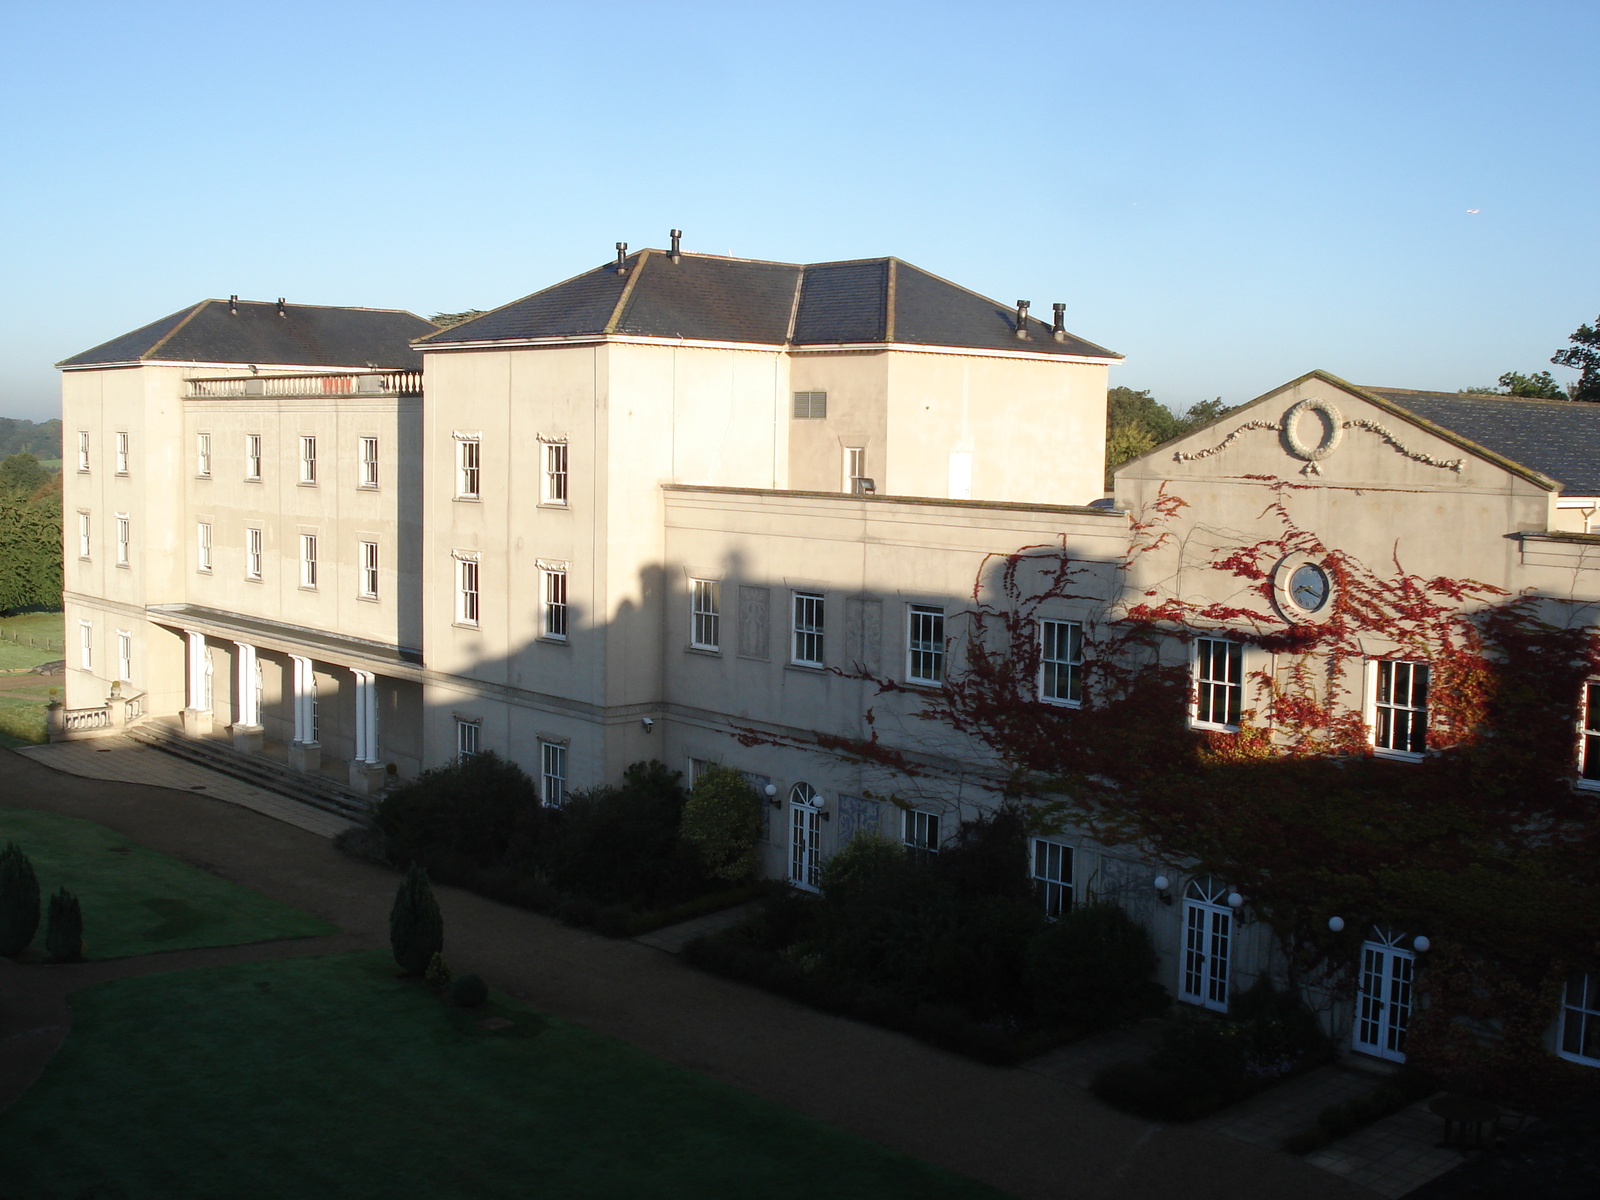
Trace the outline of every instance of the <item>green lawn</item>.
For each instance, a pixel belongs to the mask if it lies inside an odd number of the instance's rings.
[[[110,958],[161,951],[337,933],[335,926],[200,869],[137,844],[97,823],[33,810],[0,808],[0,844],[14,839],[30,857],[41,886],[43,912],[48,912],[48,896],[63,885],[80,898],[84,921],[84,938],[89,959]],[[43,953],[45,928],[42,920],[33,951]]]
[[[58,660],[64,658],[64,614],[58,610],[46,612],[28,612],[0,618],[0,671],[30,668],[44,662]],[[30,640],[38,645],[29,645]]]
[[[447,1008],[417,983],[400,981],[386,952],[360,953],[213,968],[114,981],[74,994],[72,1032],[37,1084],[8,1112],[0,1135],[0,1162],[7,1163],[7,1195],[271,1198],[515,1198],[667,1200],[850,1200],[1001,1200],[998,1192],[498,996],[491,1008],[470,1013]],[[476,1023],[491,1014],[515,1022],[509,1029],[486,1031]]]
[[[61,688],[60,677],[49,678],[24,676],[0,681],[0,746],[15,746],[44,743],[47,739],[46,707],[53,690],[59,692]]]

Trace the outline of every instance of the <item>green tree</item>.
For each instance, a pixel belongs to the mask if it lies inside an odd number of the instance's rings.
[[[1489,396],[1493,395],[1529,398],[1564,400],[1569,398],[1566,392],[1547,370],[1528,376],[1518,372],[1508,372],[1499,377],[1497,388],[1475,387],[1464,389],[1463,394]]]
[[[62,603],[62,532],[60,495],[52,486],[58,477],[50,477],[35,493],[36,498],[9,494],[0,488],[0,613],[36,606],[55,608]]]
[[[407,975],[421,975],[427,970],[435,955],[441,953],[443,942],[442,917],[424,869],[413,864],[398,889],[390,917],[391,948],[398,964]]]
[[[0,462],[0,494],[27,499],[51,478],[51,473],[44,468],[34,454],[23,451],[11,455]]]
[[[427,318],[433,323],[443,329],[451,328],[483,314],[487,310],[470,309],[459,312],[451,313],[436,313]]]
[[[705,771],[696,782],[683,809],[680,831],[683,840],[695,847],[711,876],[733,883],[741,882],[754,874],[757,864],[756,845],[761,832],[761,800],[741,772],[727,767],[713,766]]]
[[[1595,325],[1583,324],[1568,338],[1572,345],[1559,351],[1549,360],[1554,364],[1576,369],[1581,372],[1580,377],[1568,390],[1571,400],[1583,402],[1600,402],[1600,316]]]
[[[63,887],[51,897],[48,913],[46,940],[46,950],[56,962],[76,961],[83,956],[83,926],[80,900]]]
[[[13,842],[8,842],[4,851],[0,851],[0,955],[10,956],[18,954],[30,944],[37,931],[40,918],[40,889],[32,864],[25,852]]]
[[[1116,387],[1107,391],[1106,487],[1111,488],[1115,469],[1124,463],[1164,443],[1184,435],[1233,410],[1218,398],[1196,402],[1181,417],[1153,398],[1150,391]]]

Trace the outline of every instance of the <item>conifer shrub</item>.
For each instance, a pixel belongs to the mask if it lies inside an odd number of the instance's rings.
[[[1043,1017],[1089,1028],[1102,1028],[1120,1021],[1158,1015],[1169,1005],[1166,992],[1153,979],[1158,961],[1147,931],[1116,904],[1101,902],[1077,906],[1039,931],[1028,947],[1025,981],[1033,1008]]]
[[[756,848],[762,825],[761,800],[741,772],[722,766],[713,766],[704,772],[695,783],[682,810],[680,831],[682,839],[695,848],[710,876],[729,883],[741,883],[755,874],[758,864]]]
[[[0,851],[0,955],[9,956],[18,954],[28,947],[37,931],[41,913],[40,888],[31,862],[23,850],[13,842],[8,842],[4,851]]]
[[[488,999],[488,990],[484,981],[477,974],[466,974],[456,978],[450,988],[450,1000],[453,1005],[464,1008],[476,1008],[486,1003]]]
[[[424,869],[414,864],[408,871],[397,892],[390,916],[390,941],[396,962],[407,975],[423,975],[434,956],[442,951],[443,938],[442,917]]]
[[[83,923],[80,902],[76,896],[62,888],[51,897],[48,913],[46,940],[46,948],[53,960],[61,962],[77,961],[83,954]]]
[[[424,980],[427,985],[435,990],[442,991],[450,987],[453,980],[453,973],[441,952],[435,952],[430,959],[424,975]]]

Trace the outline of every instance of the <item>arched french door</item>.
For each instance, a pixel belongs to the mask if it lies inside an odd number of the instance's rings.
[[[1362,946],[1357,1008],[1353,1036],[1354,1047],[1361,1052],[1392,1061],[1405,1061],[1404,1045],[1412,1007],[1415,954],[1399,945],[1409,937],[1397,931],[1374,927],[1368,941]]]
[[[790,861],[789,880],[794,885],[808,891],[818,891],[820,878],[820,822],[822,797],[808,783],[800,782],[793,787],[790,794]]]
[[[1186,890],[1184,904],[1185,943],[1180,994],[1183,1000],[1220,1012],[1228,1010],[1230,952],[1233,933],[1233,913],[1226,903],[1230,888],[1214,877],[1205,876],[1193,880]]]

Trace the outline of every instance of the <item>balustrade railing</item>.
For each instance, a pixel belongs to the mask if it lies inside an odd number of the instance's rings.
[[[65,709],[61,716],[63,730],[72,733],[109,728],[111,724],[109,710],[105,705],[97,708],[73,709]]]
[[[212,377],[189,379],[187,398],[296,398],[376,395],[415,396],[422,393],[422,371],[382,371],[380,372]]]

